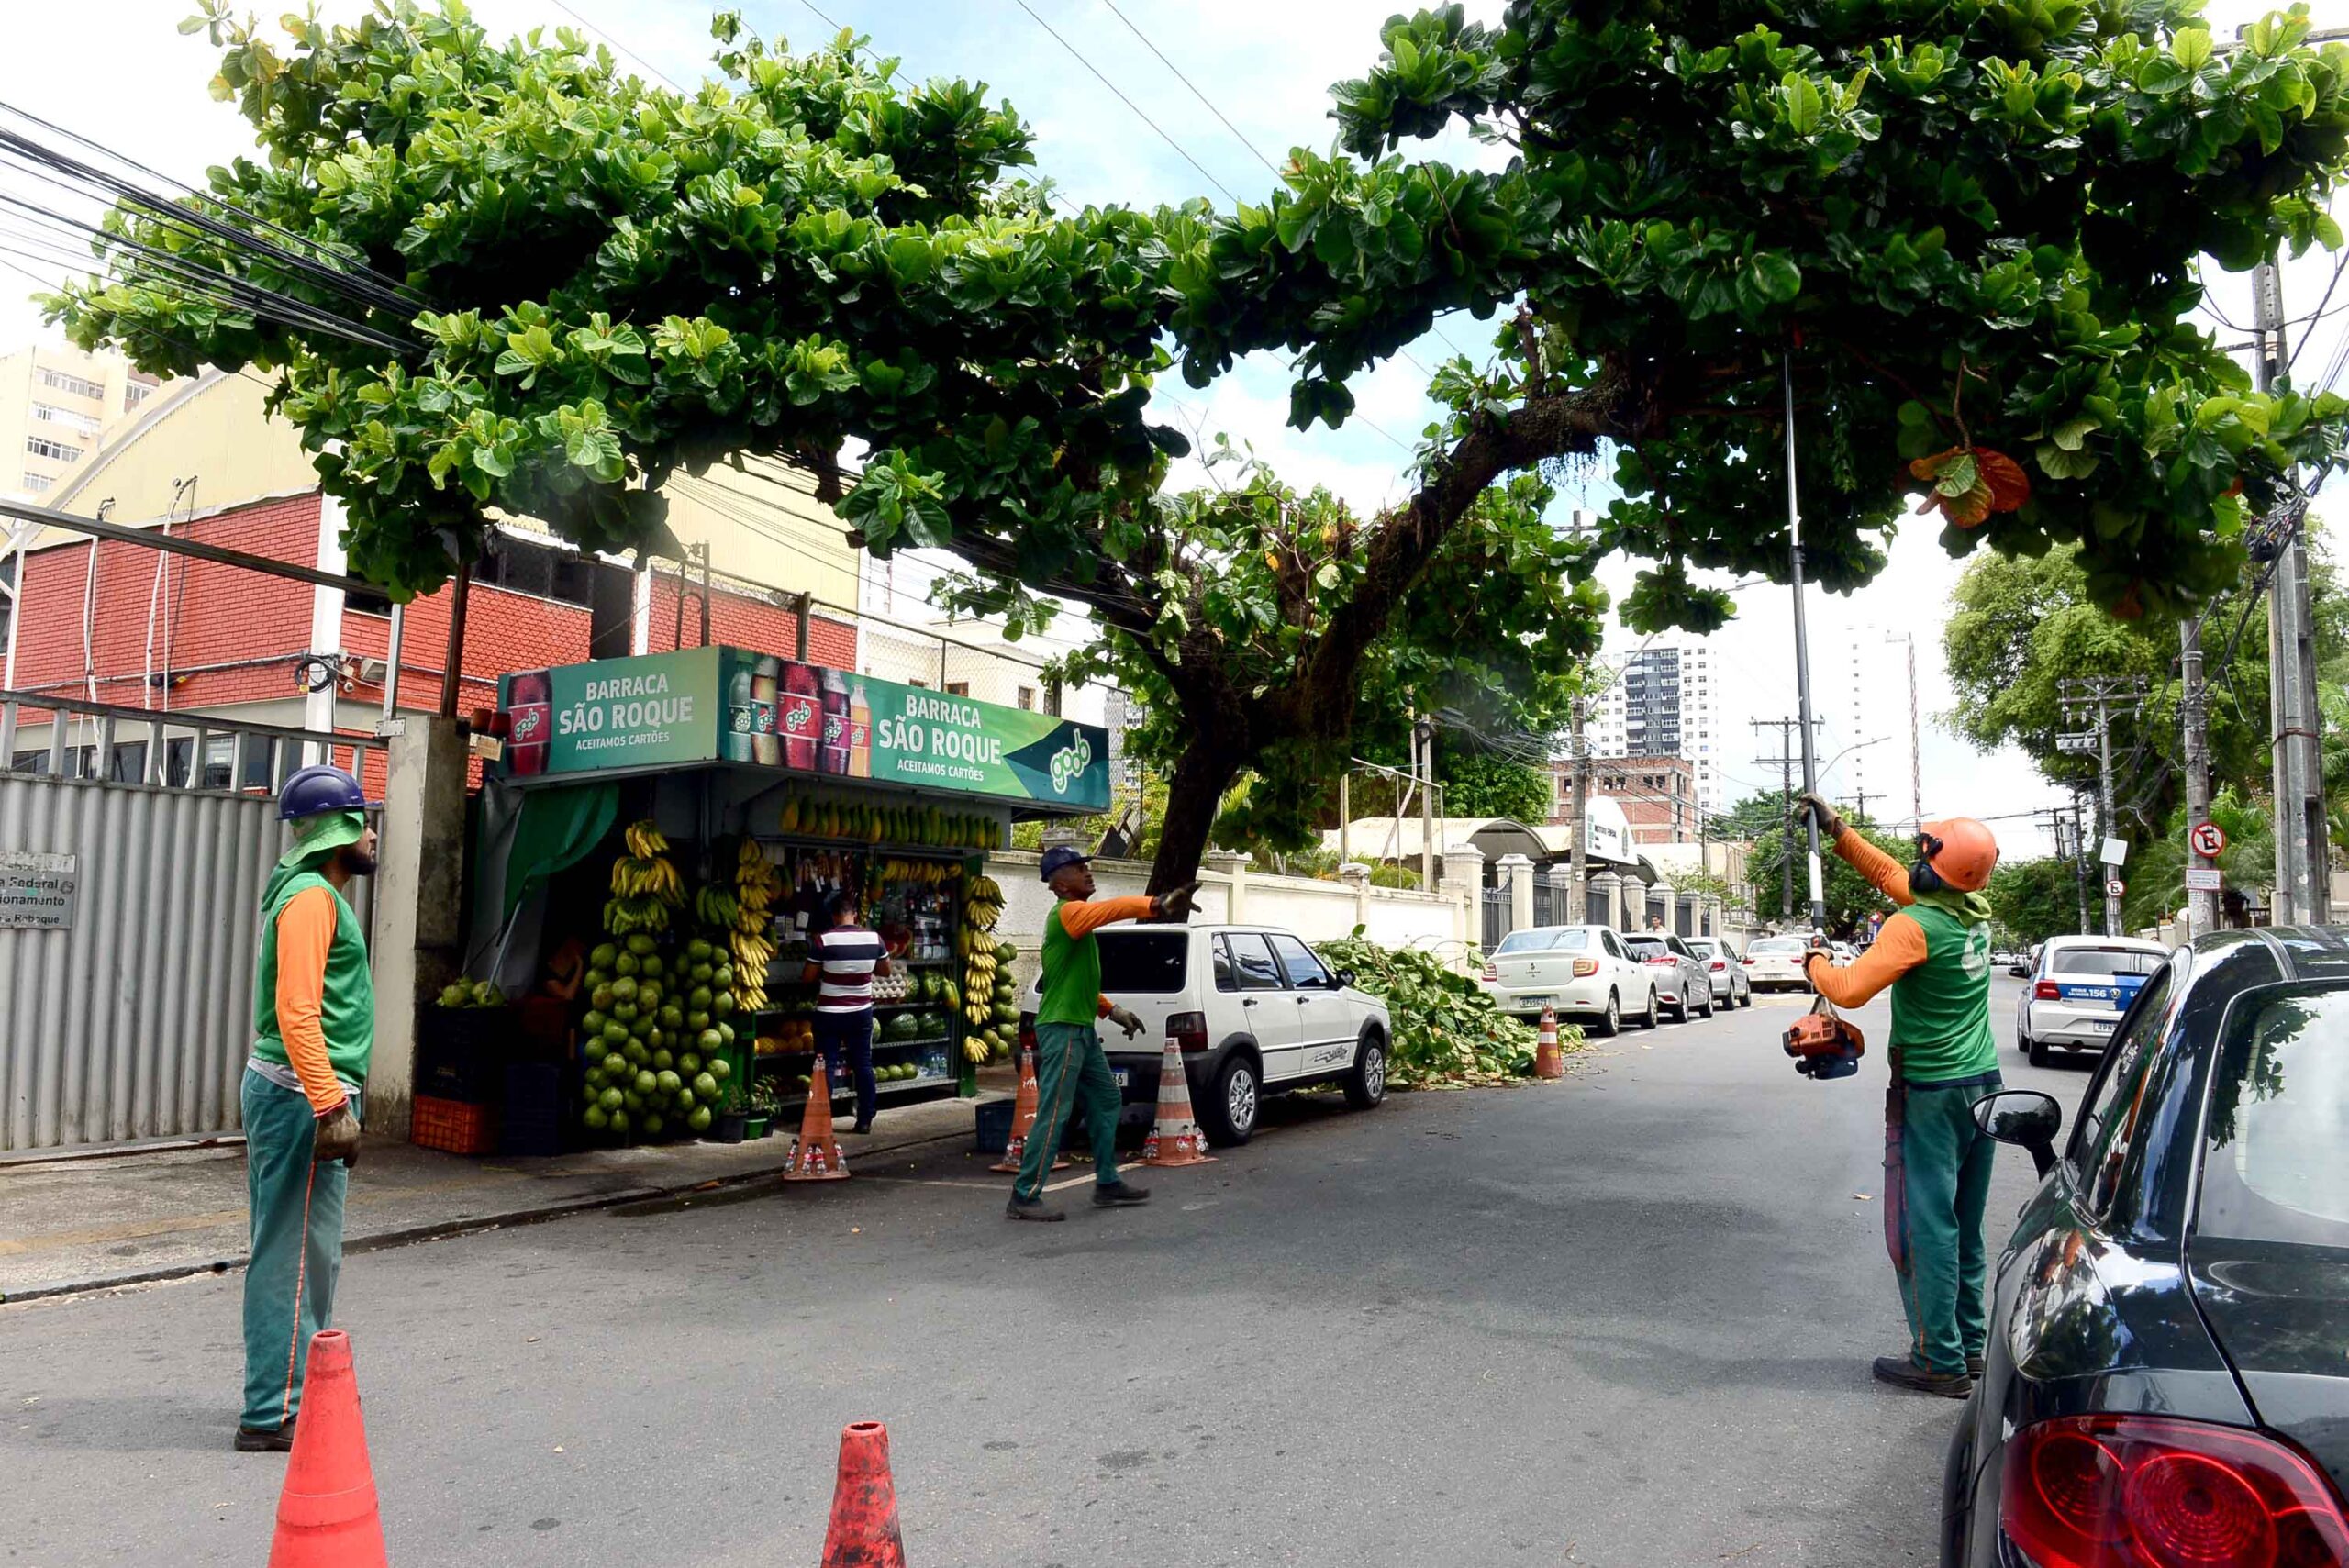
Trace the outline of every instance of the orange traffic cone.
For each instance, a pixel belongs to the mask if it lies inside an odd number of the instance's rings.
[[[829,1073],[825,1057],[817,1054],[799,1132],[796,1135],[782,1180],[786,1182],[841,1180],[851,1176],[834,1131]]]
[[[1540,1021],[1533,1074],[1540,1079],[1563,1079],[1564,1072],[1554,1007],[1545,1006]]]
[[[339,1329],[317,1331],[311,1341],[296,1430],[280,1500],[268,1568],[384,1568],[387,1559],[348,1336]]]
[[[1143,1146],[1141,1164],[1161,1167],[1179,1167],[1211,1162],[1215,1157],[1205,1153],[1205,1143],[1194,1118],[1186,1073],[1177,1040],[1170,1035],[1164,1045],[1156,1120]]]
[[[866,1421],[849,1424],[842,1431],[835,1491],[820,1568],[905,1568],[906,1562],[888,1457],[887,1433],[883,1422]]]
[[[1033,1050],[1022,1050],[1020,1061],[1020,1078],[1015,1102],[1014,1120],[1003,1160],[988,1168],[994,1172],[1016,1173],[1020,1167],[1027,1139],[1037,1118],[1040,1096]],[[1056,1156],[1051,1169],[1064,1169],[1071,1163],[1067,1159]]]

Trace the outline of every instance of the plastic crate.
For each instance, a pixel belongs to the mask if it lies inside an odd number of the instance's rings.
[[[420,1008],[416,1094],[473,1104],[494,1103],[500,1087],[500,1075],[516,1037],[516,1016],[512,1006],[487,1008],[445,1008],[430,1006]]]
[[[1008,1151],[1010,1133],[1015,1118],[1016,1101],[1009,1099],[981,1101],[974,1106],[976,1152],[1000,1154]]]
[[[419,1095],[413,1099],[411,1142],[420,1147],[469,1155],[488,1154],[496,1149],[496,1116],[492,1106]]]
[[[498,1119],[497,1150],[502,1155],[551,1156],[562,1152],[563,1117],[563,1069],[551,1063],[523,1062],[506,1065],[502,1076],[502,1106]]]

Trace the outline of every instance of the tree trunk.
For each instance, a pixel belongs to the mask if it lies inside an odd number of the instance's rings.
[[[1240,773],[1241,758],[1226,747],[1195,738],[1172,769],[1159,845],[1147,891],[1154,895],[1167,892],[1196,880],[1223,795]]]

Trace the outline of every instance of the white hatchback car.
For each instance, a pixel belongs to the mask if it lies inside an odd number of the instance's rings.
[[[1701,937],[1686,939],[1691,951],[1709,972],[1716,1004],[1724,1008],[1752,1006],[1752,987],[1750,976],[1733,945],[1724,939]]]
[[[1110,926],[1097,932],[1105,996],[1138,1015],[1145,1030],[1130,1041],[1112,1025],[1100,1027],[1106,1055],[1127,1106],[1156,1105],[1165,1039],[1177,1040],[1197,1118],[1212,1144],[1245,1144],[1256,1128],[1264,1094],[1336,1082],[1356,1109],[1375,1106],[1386,1095],[1391,1024],[1385,1002],[1352,985],[1351,973],[1332,971],[1300,938],[1285,929],[1254,926],[1143,924]],[[1030,1041],[1041,976],[1026,994],[1020,1024],[1023,1044]]]
[[[1607,1037],[1617,1033],[1626,1015],[1652,1029],[1659,1024],[1658,976],[1630,951],[1620,934],[1603,925],[1531,927],[1508,933],[1494,949],[1479,975],[1480,984],[1503,1013],[1535,1019],[1546,1006],[1590,1024],[1595,1033]]]
[[[2045,940],[2029,976],[2031,983],[2017,1004],[2016,1045],[2037,1066],[2047,1066],[2055,1049],[2102,1052],[2137,989],[2168,960],[2169,951],[2148,940],[2093,936],[2057,936]]]
[[[1809,990],[1809,984],[1802,966],[1802,958],[1809,944],[1804,938],[1794,936],[1775,936],[1753,939],[1747,946],[1742,962],[1753,991]]]

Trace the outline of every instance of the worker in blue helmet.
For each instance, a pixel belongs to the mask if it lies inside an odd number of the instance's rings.
[[[290,843],[264,887],[254,991],[254,1040],[239,1094],[247,1141],[250,1239],[242,1307],[246,1367],[243,1409],[234,1446],[244,1452],[290,1450],[309,1338],[330,1323],[341,1254],[346,1184],[359,1151],[361,1101],[373,1051],[374,1001],[363,932],[346,894],[351,880],[373,873],[377,835],[367,815],[375,808],[351,773],[324,765],[299,769],[280,790],[278,814],[290,831]]]

